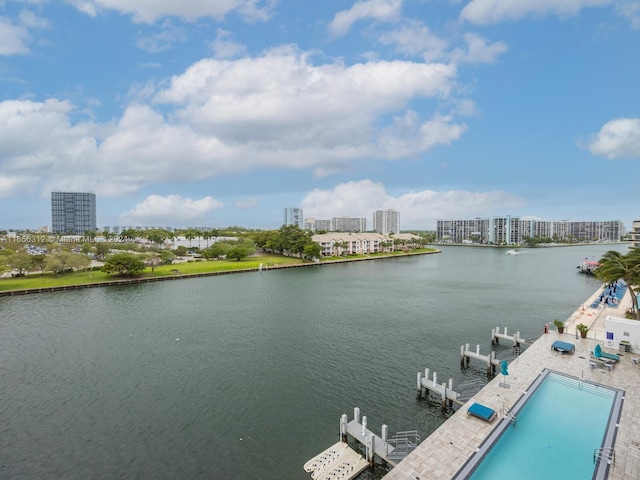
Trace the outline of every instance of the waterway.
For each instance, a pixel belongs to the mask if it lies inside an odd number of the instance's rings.
[[[545,323],[569,317],[600,285],[594,278],[577,273],[576,267],[583,258],[597,259],[609,249],[627,253],[629,244],[518,250],[518,255],[506,255],[504,248],[442,247],[442,253],[299,269],[277,270],[178,281],[0,298],[0,479],[309,479],[301,465],[338,440],[339,417],[358,406],[376,433],[385,422],[391,432],[417,429],[424,438],[446,419],[437,402],[416,398],[416,373],[427,367],[441,379],[453,378],[455,382],[487,377],[482,364],[461,370],[458,354],[463,343],[480,344],[482,353],[489,352],[491,328],[502,327],[531,339],[542,334]]]

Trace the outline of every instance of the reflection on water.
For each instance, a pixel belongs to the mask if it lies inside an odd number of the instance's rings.
[[[458,350],[463,343],[480,344],[482,351],[489,351],[491,329],[499,325],[530,339],[542,333],[543,325],[554,318],[566,318],[600,286],[596,279],[576,273],[576,266],[582,258],[602,255],[610,246],[518,250],[520,255],[505,255],[501,249],[445,247],[441,254],[355,263],[66,292],[0,299],[0,478],[41,479],[131,478],[308,479],[301,465],[337,440],[339,416],[359,406],[374,431],[388,423],[390,433],[417,428],[423,439],[446,418],[435,401],[416,400],[416,372],[428,367],[442,378],[459,382],[485,375],[481,364],[460,371]],[[613,248],[625,252],[626,244]]]

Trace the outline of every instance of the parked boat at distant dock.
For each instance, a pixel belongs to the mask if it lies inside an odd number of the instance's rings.
[[[576,267],[579,271],[581,273],[593,275],[597,269],[600,265],[600,263],[596,261],[592,261],[585,259]]]

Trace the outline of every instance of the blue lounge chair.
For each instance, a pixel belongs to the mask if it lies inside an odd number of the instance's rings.
[[[481,404],[477,403],[473,403],[467,410],[467,414],[474,416],[483,420],[490,423],[496,418],[496,414],[495,410]]]
[[[599,359],[604,359],[611,360],[615,362],[619,362],[620,356],[616,354],[611,354],[603,351],[599,343],[594,348],[593,352],[593,356]]]
[[[573,354],[575,350],[575,345],[571,343],[560,341],[554,341],[552,345],[551,344],[551,349],[557,351],[561,353],[568,353]]]

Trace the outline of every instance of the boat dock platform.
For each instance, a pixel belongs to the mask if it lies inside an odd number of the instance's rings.
[[[347,443],[340,441],[335,444],[306,463],[303,468],[308,473],[310,473],[313,480],[349,480],[354,478],[369,466],[368,462],[358,453],[349,447]]]
[[[343,414],[340,419],[340,441],[304,464],[304,470],[311,474],[312,480],[350,480],[367,468],[374,466],[376,456],[393,467],[418,446],[420,438],[416,431],[397,432],[392,438],[388,439],[388,425],[382,425],[381,437],[367,429],[367,416],[360,416],[360,408],[354,407],[354,420],[348,421],[348,415]],[[349,436],[365,447],[365,457],[351,448],[348,443]]]

